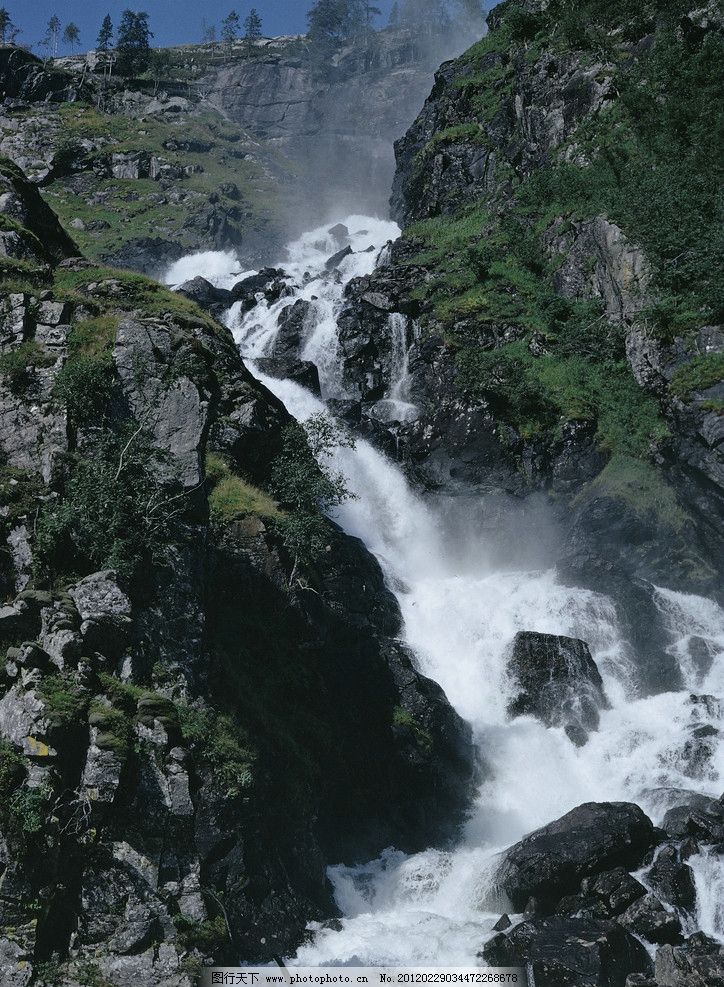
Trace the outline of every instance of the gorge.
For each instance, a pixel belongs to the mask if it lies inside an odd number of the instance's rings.
[[[273,43],[258,64],[205,66],[201,104],[119,88],[104,110],[56,99],[42,105],[6,95],[0,200],[3,239],[0,380],[4,670],[0,676],[0,975],[9,985],[192,985],[209,961],[325,965],[525,965],[536,986],[711,987],[724,981],[724,613],[721,594],[721,332],[712,199],[718,167],[708,140],[722,23],[717,10],[585,3],[586,29],[568,1],[508,0],[489,16],[490,34],[438,70],[423,108],[425,67],[403,69],[410,92],[394,99],[398,35],[383,36],[367,151],[333,122],[347,104],[329,88],[330,141],[353,146],[349,159],[316,150],[339,167],[326,199],[286,212],[283,173],[296,154],[314,169],[306,116],[269,116],[298,86]],[[168,115],[212,142],[197,173],[132,142],[147,138],[178,154]],[[38,160],[38,121],[58,116],[99,132]],[[382,209],[385,140],[420,91],[419,114],[396,144],[391,220]],[[234,172],[243,146],[249,181],[211,203],[199,184]],[[101,196],[107,229],[72,214],[87,195]],[[280,199],[279,216],[240,208],[265,189]],[[147,235],[161,212],[184,233],[161,232],[162,247]],[[278,100],[248,101],[255,72]],[[285,146],[286,164],[273,164],[261,132]],[[121,193],[143,206],[126,232]],[[160,283],[105,261],[156,274]]]

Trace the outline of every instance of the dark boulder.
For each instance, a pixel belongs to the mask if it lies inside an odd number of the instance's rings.
[[[273,378],[290,380],[309,390],[317,396],[321,396],[321,390],[318,370],[315,364],[310,361],[304,361],[282,356],[278,357],[260,358],[255,361],[257,367],[264,373]]]
[[[671,839],[683,839],[687,837],[693,837],[704,842],[712,842],[716,843],[724,841],[724,795],[718,800],[692,793],[686,799],[686,803],[673,807],[666,812],[663,821],[663,828]]]
[[[381,653],[391,674],[399,699],[393,715],[393,734],[404,761],[403,777],[407,776],[402,789],[429,793],[429,797],[419,799],[420,829],[428,828],[434,820],[434,829],[454,837],[455,831],[448,821],[459,816],[455,808],[469,803],[474,779],[475,753],[470,726],[454,711],[440,685],[416,671],[411,653],[401,642],[391,640],[382,647]]]
[[[515,911],[522,911],[530,897],[536,897],[544,909],[551,910],[562,896],[576,892],[583,878],[617,867],[633,869],[639,866],[646,852],[656,842],[656,832],[651,822],[639,807],[631,803],[586,803],[574,809],[559,819],[525,837],[504,853],[497,875],[497,886],[507,895]]]
[[[658,987],[724,987],[724,946],[701,933],[696,933],[682,946],[664,945],[657,951],[655,965],[655,977]]]
[[[663,900],[677,908],[693,911],[696,903],[696,890],[692,871],[688,864],[682,862],[677,847],[673,845],[666,845],[657,852],[656,857],[646,876],[647,883]]]
[[[514,694],[507,707],[512,716],[533,715],[547,726],[563,726],[573,742],[580,746],[587,737],[587,731],[597,729],[599,722],[599,710],[607,706],[602,679],[586,643],[578,639],[534,632],[519,632],[514,639],[511,655],[508,661],[508,670],[514,685]]]
[[[347,244],[349,239],[349,229],[343,223],[339,223],[328,230],[329,235],[333,237],[340,246]]]
[[[169,265],[180,259],[186,252],[178,240],[171,240],[160,237],[141,237],[128,241],[116,250],[112,252],[103,254],[102,259],[108,265],[132,270],[144,274],[156,277]]]
[[[268,301],[279,299],[286,284],[286,274],[283,269],[269,268],[263,268],[258,273],[251,275],[236,283],[231,290],[233,301],[238,301],[248,308],[252,308],[256,303],[258,294],[264,294]]]
[[[646,888],[623,868],[619,867],[601,874],[582,880],[580,892],[561,899],[555,909],[557,914],[588,918],[609,919],[618,916],[646,894]]]
[[[344,259],[352,254],[353,250],[349,245],[334,254],[325,262],[325,269],[330,272],[338,268]]]
[[[654,895],[649,893],[635,901],[617,920],[632,933],[652,943],[662,944],[666,943],[677,944],[683,941],[681,922],[675,913],[667,910],[659,899]]]
[[[199,276],[179,285],[175,290],[196,303],[205,310],[216,311],[221,308],[227,308],[231,306],[233,300],[232,291],[216,287],[205,278]]]
[[[632,973],[648,974],[651,970],[651,963],[645,949],[631,934],[614,922],[556,916],[522,923],[514,928],[509,934],[498,934],[485,945],[481,956],[492,966],[524,966],[534,979],[536,987],[616,987],[625,987],[627,976]]]
[[[282,357],[288,359],[298,359],[305,338],[307,318],[311,309],[311,302],[299,299],[281,311],[278,320],[279,331],[274,341],[272,353],[276,357]]]

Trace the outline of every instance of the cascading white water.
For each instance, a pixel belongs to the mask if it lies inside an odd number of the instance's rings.
[[[278,332],[278,319],[283,310],[294,301],[310,302],[310,309],[305,322],[305,335],[300,357],[316,364],[319,368],[323,397],[328,398],[346,397],[339,370],[337,318],[342,305],[344,286],[353,278],[368,275],[373,271],[380,251],[388,241],[399,236],[399,227],[394,223],[362,216],[350,216],[344,222],[349,234],[343,240],[331,234],[326,226],[307,233],[288,247],[288,258],[283,265],[290,278],[290,292],[272,304],[263,299],[251,312],[245,313],[240,302],[231,308],[227,321],[243,355],[250,358],[267,356]],[[326,263],[340,248],[342,241],[354,251],[343,259],[332,273],[326,269]]]
[[[403,611],[404,639],[416,655],[420,670],[441,684],[454,707],[470,724],[488,771],[458,846],[452,851],[429,850],[409,857],[392,849],[363,867],[335,867],[330,874],[344,918],[339,929],[317,928],[312,941],[288,962],[302,965],[333,964],[472,964],[500,911],[490,897],[492,867],[499,849],[584,801],[636,800],[658,823],[669,804],[670,790],[683,788],[718,797],[724,786],[724,744],[715,735],[703,755],[694,758],[691,745],[692,729],[705,722],[724,732],[723,703],[692,701],[690,690],[724,696],[724,612],[710,601],[660,588],[656,600],[669,625],[672,653],[679,661],[687,688],[679,692],[640,697],[632,687],[631,650],[621,636],[611,602],[598,593],[562,586],[553,571],[493,571],[484,542],[471,527],[460,545],[445,526],[445,504],[438,500],[433,507],[413,492],[398,466],[361,439],[355,449],[339,448],[333,464],[345,474],[356,497],[337,510],[334,518],[376,555]],[[288,269],[293,285],[288,296],[270,306],[263,299],[251,313],[229,312],[229,324],[248,358],[263,356],[273,343],[280,310],[300,298],[314,303],[302,355],[318,364],[324,397],[345,394],[335,365],[337,350],[336,321],[347,279],[371,271],[381,246],[395,232],[392,225],[355,216],[344,222],[353,231],[352,246],[373,243],[375,250],[343,260],[338,278],[323,275],[324,260],[339,246],[320,229],[291,245]],[[506,650],[518,629],[577,636],[587,641],[603,676],[611,708],[602,712],[600,727],[584,747],[574,747],[562,729],[547,729],[532,717],[507,718]],[[698,926],[713,935],[724,936],[724,917],[716,899],[724,887],[724,875],[718,859],[702,854],[692,859],[698,891]],[[325,409],[325,404],[295,383],[268,378],[256,370],[257,375],[299,421]],[[406,374],[403,359],[393,361],[398,379],[389,382],[389,395]],[[691,660],[693,639],[704,663]]]

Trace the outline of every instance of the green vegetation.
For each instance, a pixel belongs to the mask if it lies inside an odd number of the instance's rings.
[[[0,738],[0,824],[5,825],[7,821],[7,813],[13,793],[17,790],[24,780],[26,775],[26,764],[24,759],[12,744]]]
[[[605,496],[622,501],[643,519],[653,520],[675,532],[681,534],[691,522],[691,518],[678,503],[675,493],[653,465],[630,456],[618,455],[613,457],[596,479],[577,498]]]
[[[86,257],[100,261],[119,252],[129,241],[161,237],[178,243],[188,251],[198,249],[210,204],[222,209],[229,223],[247,235],[254,232],[275,231],[281,227],[283,212],[279,182],[272,177],[270,169],[254,159],[253,148],[246,145],[243,133],[212,110],[196,110],[178,115],[147,116],[142,121],[116,113],[107,114],[92,105],[68,102],[57,107],[57,140],[63,140],[69,161],[82,160],[85,180],[82,188],[59,167],[60,176],[44,187],[43,194]],[[162,159],[178,177],[173,179],[175,191],[170,195],[165,180],[102,177],[111,154],[137,153]],[[173,81],[188,75],[183,61],[190,56],[172,50],[161,54],[167,57],[162,74]],[[90,140],[98,145],[98,151],[82,151],[81,140]],[[287,168],[281,157],[272,161],[276,173]],[[194,54],[193,68],[198,70],[204,52],[200,50]],[[71,226],[73,220],[81,220],[83,228]],[[95,165],[99,174],[90,171]]]
[[[196,753],[211,769],[215,779],[230,797],[240,795],[252,786],[254,778],[253,769],[258,755],[250,744],[245,731],[230,715],[211,710],[179,705],[178,709],[183,737]]]
[[[97,728],[98,732],[96,743],[99,748],[114,751],[121,759],[125,759],[130,753],[133,735],[132,728],[132,722],[124,711],[109,706],[98,700],[94,700],[90,705],[88,721],[89,725]]]
[[[42,580],[51,580],[61,575],[80,575],[106,568],[115,569],[123,579],[131,581],[140,575],[149,563],[159,561],[170,534],[170,519],[183,505],[173,500],[157,475],[163,458],[146,435],[130,424],[114,432],[107,430],[95,435],[82,453],[69,456],[69,470],[61,501],[42,512],[36,526],[35,553],[36,576]]]
[[[652,300],[641,316],[658,336],[667,340],[723,318],[724,297],[718,272],[722,267],[721,202],[720,117],[722,38],[710,30],[703,39],[678,29],[678,18],[689,9],[679,0],[663,4],[584,0],[583,9],[567,0],[556,0],[544,10],[531,12],[511,2],[498,10],[500,25],[462,57],[462,70],[452,84],[461,92],[456,107],[466,117],[431,141],[469,139],[476,127],[484,131],[492,118],[514,95],[513,54],[522,55],[533,66],[544,52],[576,51],[581,59],[606,60],[599,82],[613,75],[617,98],[585,121],[559,155],[526,176],[498,163],[497,190],[487,201],[415,224],[404,235],[418,251],[410,260],[431,272],[415,290],[447,344],[457,352],[460,385],[467,393],[490,401],[498,415],[528,436],[540,431],[555,435],[564,421],[590,421],[602,447],[619,456],[644,458],[667,433],[655,402],[640,390],[631,375],[623,348],[623,331],[609,324],[598,301],[563,299],[554,288],[555,271],[563,258],[552,256],[543,243],[555,221],[555,235],[562,237],[578,222],[602,215],[621,226],[632,242],[642,245],[649,263]],[[722,378],[722,359],[713,356],[696,358],[673,377],[672,391],[684,399]],[[656,41],[633,58],[621,46],[650,32]]]
[[[175,917],[174,922],[179,934],[179,941],[183,948],[188,951],[197,950],[205,956],[215,956],[224,946],[228,945],[230,937],[226,923],[222,916],[200,922],[196,922],[179,915]]]
[[[393,726],[405,732],[411,734],[417,746],[425,753],[430,753],[433,748],[433,739],[429,732],[423,729],[418,723],[411,713],[401,707],[395,707],[393,714]]]
[[[57,360],[34,340],[29,340],[22,343],[14,349],[0,357],[0,374],[5,380],[10,391],[17,396],[24,393],[32,383],[37,369],[52,366]]]
[[[0,524],[12,527],[15,521],[27,515],[38,507],[40,497],[43,493],[44,488],[40,477],[27,471],[5,466],[0,468],[0,506],[8,513],[4,513]]]
[[[721,382],[724,377],[724,354],[718,353],[712,353],[697,356],[675,373],[671,381],[671,389],[674,394],[685,400],[690,398],[693,392],[705,390]]]
[[[105,314],[105,320],[91,320],[90,325],[99,329],[99,347],[101,351],[112,346],[110,325],[113,313],[121,313],[138,309],[147,317],[163,318],[169,315],[185,326],[203,326],[217,334],[224,331],[217,322],[205,313],[192,301],[141,275],[106,267],[84,267],[78,270],[58,269],[54,272],[54,296],[78,303],[93,304]],[[78,337],[78,356],[101,355],[92,347],[84,349],[86,333]]]
[[[16,789],[10,797],[6,809],[2,810],[3,831],[8,840],[17,847],[22,856],[29,856],[37,846],[38,839],[43,830],[47,814],[48,792],[45,788],[31,788],[22,787]]]
[[[43,676],[39,684],[39,691],[46,706],[48,718],[54,728],[72,728],[85,721],[89,700],[88,692],[75,679],[69,672]]]
[[[282,438],[282,451],[273,463],[271,482],[272,490],[282,506],[289,510],[276,522],[287,548],[293,557],[294,563],[290,585],[298,578],[298,568],[312,563],[322,555],[328,542],[328,528],[325,513],[352,497],[342,473],[331,469],[328,461],[339,447],[354,448],[354,440],[324,413],[310,417],[302,426],[296,423],[285,427]]]
[[[266,493],[250,484],[232,472],[228,462],[217,454],[209,453],[206,458],[205,468],[207,483],[209,487],[209,508],[212,519],[217,522],[227,524],[247,514],[255,514],[265,518],[278,519],[282,517],[282,513],[272,498]]]

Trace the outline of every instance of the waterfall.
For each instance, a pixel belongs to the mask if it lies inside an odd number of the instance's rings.
[[[724,787],[724,721],[721,702],[693,702],[691,688],[724,696],[724,612],[711,601],[659,588],[655,597],[669,629],[671,654],[680,662],[686,689],[647,697],[632,690],[632,652],[619,627],[612,602],[600,593],[562,585],[553,570],[498,571],[492,566],[485,538],[472,524],[461,538],[446,522],[446,498],[429,502],[411,488],[400,468],[365,440],[358,440],[355,449],[337,449],[334,466],[343,472],[356,498],[338,508],[333,518],[349,533],[361,538],[378,559],[403,612],[403,638],[415,654],[419,669],[442,686],[455,709],[468,721],[488,770],[459,843],[452,851],[430,850],[409,856],[390,848],[378,859],[358,867],[335,866],[329,873],[343,917],[335,928],[313,926],[314,937],[288,963],[308,966],[333,963],[355,965],[472,965],[499,914],[489,902],[496,853],[519,837],[586,801],[622,800],[638,802],[658,824],[668,806],[661,793],[682,788],[718,797]],[[342,307],[344,287],[351,277],[370,273],[380,250],[394,233],[389,223],[353,216],[344,222],[351,231],[352,249],[375,249],[344,258],[337,277],[324,274],[324,261],[337,247],[322,230],[311,231],[289,248],[290,294],[270,306],[264,299],[248,314],[232,308],[227,321],[256,375],[300,421],[326,408],[323,401],[293,382],[266,377],[253,362],[273,346],[280,309],[298,299],[311,302],[302,355],[318,364],[324,398],[345,394],[337,368],[336,317]],[[600,727],[583,747],[574,747],[562,728],[547,728],[529,716],[510,720],[505,712],[510,693],[505,661],[512,638],[519,629],[566,635],[586,639],[602,674],[610,708],[602,711]],[[696,877],[701,927],[713,935],[724,936],[721,902],[724,874],[718,861],[704,853],[691,860]],[[407,356],[414,329],[401,317],[390,323],[394,353],[386,400],[406,401]],[[690,754],[692,731],[704,721],[719,730],[702,764],[693,765]]]

